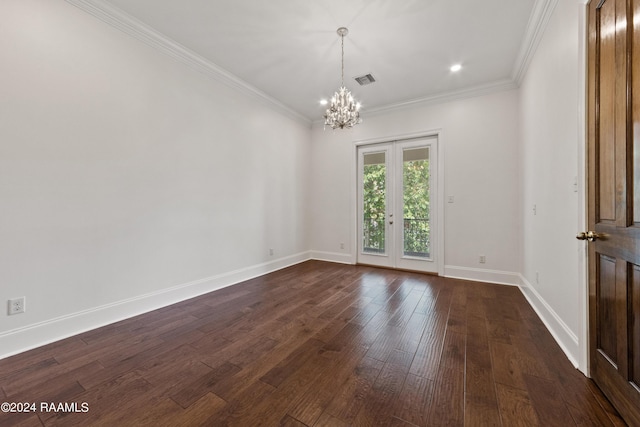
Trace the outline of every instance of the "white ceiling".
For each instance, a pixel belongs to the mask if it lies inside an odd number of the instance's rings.
[[[252,86],[310,121],[321,119],[324,108],[318,104],[321,98],[329,98],[340,84],[340,39],[335,30],[341,26],[348,26],[349,34],[345,39],[345,84],[363,105],[363,114],[409,102],[488,88],[515,85],[526,62],[549,0],[199,0],[83,0],[73,2],[97,6],[120,19],[134,17],[129,21],[152,29],[195,54]],[[352,78],[370,72],[378,81],[362,88]],[[455,63],[461,63],[464,69],[454,74],[448,69]]]

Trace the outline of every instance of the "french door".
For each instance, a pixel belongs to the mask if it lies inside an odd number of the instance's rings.
[[[431,272],[437,272],[436,253],[436,226],[435,219],[437,198],[435,192],[437,188],[437,137],[426,138],[358,147],[358,262],[377,266]]]

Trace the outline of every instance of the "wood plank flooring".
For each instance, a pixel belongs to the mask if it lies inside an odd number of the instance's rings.
[[[31,413],[0,413],[0,426],[91,426],[261,426],[621,426],[625,424],[592,382],[574,369],[517,288],[366,267],[311,261],[86,333],[0,361],[0,402],[36,402],[37,410]],[[88,412],[41,410],[39,402],[88,404]]]

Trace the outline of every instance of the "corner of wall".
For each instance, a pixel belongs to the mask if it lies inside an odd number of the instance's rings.
[[[520,285],[520,274],[515,272],[486,269],[482,269],[449,265],[444,265],[444,277],[451,278],[497,284],[516,286]]]
[[[527,280],[523,275],[520,275],[520,283],[519,287],[524,296],[565,354],[574,367],[579,368],[579,364],[581,348],[578,338],[565,323],[562,319]]]
[[[310,259],[315,260],[331,262],[345,264],[354,265],[356,262],[353,255],[341,253],[320,251],[311,251]]]

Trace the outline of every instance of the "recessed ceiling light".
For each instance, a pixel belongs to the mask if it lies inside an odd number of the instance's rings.
[[[320,102],[321,106],[322,104],[323,106],[328,104],[328,101],[325,99],[321,99]]]
[[[462,67],[461,64],[455,64],[449,68],[451,72],[456,72],[460,71]]]

